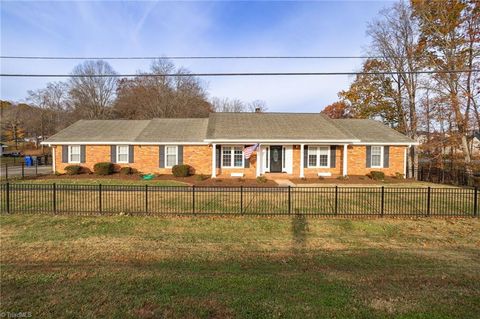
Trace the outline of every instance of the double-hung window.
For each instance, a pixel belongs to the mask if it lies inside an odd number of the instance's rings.
[[[117,145],[117,149],[116,151],[117,157],[116,161],[118,162],[116,163],[124,164],[129,162],[129,146],[127,145]]]
[[[382,168],[383,166],[383,146],[372,146],[371,149],[371,167],[374,168]]]
[[[240,168],[244,166],[243,159],[244,158],[243,153],[243,147],[223,146],[222,149],[222,167],[231,168]]]
[[[328,146],[309,146],[308,149],[308,167],[313,168],[326,168],[330,166],[330,147]]]
[[[166,163],[165,167],[170,168],[178,164],[178,150],[177,146],[166,146],[165,149],[165,163]]]
[[[68,147],[68,162],[71,163],[80,163],[81,158],[81,146],[79,145],[72,145]]]

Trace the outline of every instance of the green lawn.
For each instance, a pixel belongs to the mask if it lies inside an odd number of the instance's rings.
[[[29,215],[1,215],[1,312],[32,312],[32,317],[63,318],[357,318],[475,318],[480,311],[480,219],[453,220],[422,219],[418,220],[325,220],[301,218],[163,218],[118,216],[106,217],[72,217]]]

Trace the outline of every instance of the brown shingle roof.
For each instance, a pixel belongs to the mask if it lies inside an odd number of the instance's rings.
[[[331,120],[319,113],[210,113],[207,135],[207,140],[251,140],[252,142],[262,140],[356,140],[356,138],[351,134],[333,124]]]
[[[205,138],[207,129],[208,122],[208,118],[183,118],[167,119],[152,119],[149,123],[136,138],[135,141],[142,142],[203,142]]]
[[[414,141],[403,134],[377,121],[368,119],[336,119],[332,121],[344,130],[349,132],[363,142],[368,143],[414,143]]]
[[[177,119],[128,120],[81,120],[63,130],[47,139],[45,143],[50,144],[72,142],[96,142],[94,143],[104,142],[108,143],[113,142],[151,143],[162,142],[203,142],[206,132],[208,119],[204,118]]]
[[[133,142],[135,139],[150,122],[150,120],[80,120],[47,139],[45,143],[66,142]]]
[[[179,119],[175,118],[144,120],[82,120],[75,123],[46,140],[46,144],[66,143],[70,142],[89,143],[162,143],[175,142],[182,143],[212,141],[247,140],[251,142],[274,141],[325,141],[379,143],[402,143],[409,144],[415,141],[375,120],[348,119],[332,120],[318,113],[212,113],[209,118],[191,118]]]

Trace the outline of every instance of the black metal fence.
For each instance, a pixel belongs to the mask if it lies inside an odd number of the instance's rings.
[[[421,181],[452,185],[476,187],[480,182],[480,174],[476,177],[474,173],[463,168],[461,169],[449,169],[447,170],[434,167],[420,167],[417,172],[418,172],[418,180]]]
[[[229,187],[183,186],[81,185],[53,184],[17,184],[3,183],[1,187],[0,210],[4,213],[36,212],[45,213],[88,214],[96,215],[109,214],[153,215],[170,214],[185,214],[198,215],[205,214],[228,215],[286,215],[299,214],[317,216],[407,216],[478,217],[478,190],[469,188],[430,188],[378,187]]]
[[[6,163],[6,158],[2,158],[0,161],[1,162],[0,169],[0,179],[5,180],[16,178],[22,178],[43,175],[52,173],[51,168],[52,162],[52,158],[48,155],[36,157],[32,164],[29,166],[26,165],[24,159],[20,157],[17,162],[10,161]]]

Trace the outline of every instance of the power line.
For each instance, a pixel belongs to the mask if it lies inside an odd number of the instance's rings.
[[[384,71],[378,72],[257,72],[235,73],[179,73],[157,74],[95,74],[91,75],[83,74],[30,74],[8,73],[4,73],[0,74],[0,77],[30,77],[35,78],[39,77],[62,78],[70,77],[75,78],[84,78],[95,77],[99,78],[112,77],[186,77],[194,76],[201,77],[218,77],[241,76],[338,76],[361,75],[398,75],[400,72]],[[430,71],[406,71],[400,73],[409,74],[438,74],[461,73],[466,73],[470,72],[475,73],[480,72],[480,69],[472,69],[470,70],[452,70]]]
[[[127,57],[111,56],[97,57],[59,56],[55,57],[51,56],[0,56],[0,59],[19,59],[42,60],[150,60],[159,59],[182,60],[206,60],[221,59],[225,60],[244,59],[375,59],[382,59],[385,57],[379,56],[147,56]]]

